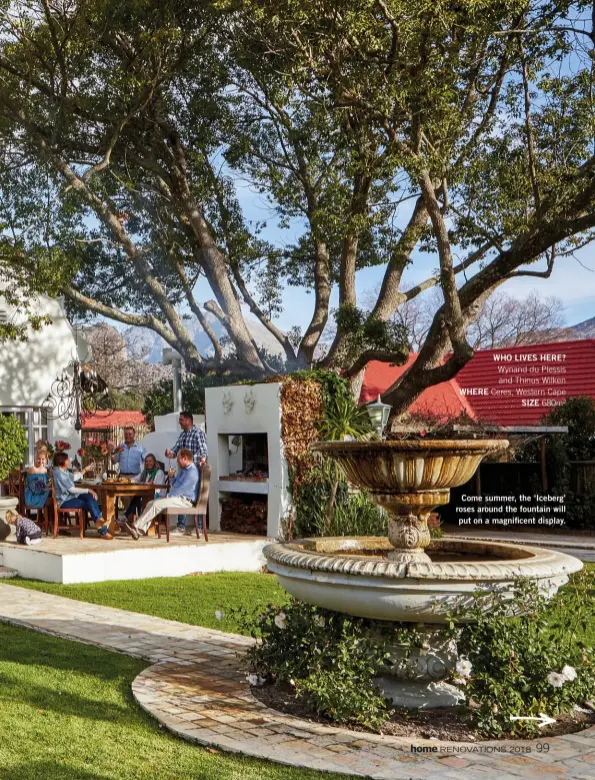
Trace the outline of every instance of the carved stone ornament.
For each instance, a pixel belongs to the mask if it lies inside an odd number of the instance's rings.
[[[226,415],[230,413],[234,405],[234,401],[230,392],[228,391],[223,393],[222,402],[223,410]]]
[[[244,403],[246,414],[251,414],[255,408],[256,402],[256,397],[251,389],[245,393],[244,398]]]

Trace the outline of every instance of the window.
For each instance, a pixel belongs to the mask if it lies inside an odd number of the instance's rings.
[[[23,426],[27,435],[28,445],[28,461],[32,464],[34,460],[35,443],[40,440],[49,440],[52,436],[52,431],[51,420],[48,419],[47,410],[39,408],[13,408],[1,407],[0,412],[4,415],[12,415],[16,417]]]

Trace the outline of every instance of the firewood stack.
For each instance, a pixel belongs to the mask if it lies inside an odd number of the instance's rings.
[[[221,523],[221,531],[257,535],[266,535],[267,529],[267,504],[266,499],[256,497],[244,498],[229,497],[222,500]]]

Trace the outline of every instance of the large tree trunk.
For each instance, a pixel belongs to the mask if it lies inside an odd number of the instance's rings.
[[[237,295],[228,275],[226,259],[216,245],[210,229],[201,211],[194,201],[184,178],[180,184],[179,203],[190,224],[199,248],[205,275],[221,309],[222,315],[221,320],[229,335],[236,349],[238,359],[250,371],[256,375],[265,373],[266,369],[259,355],[245,321]]]
[[[328,249],[325,243],[317,241],[315,252],[314,282],[315,302],[313,315],[309,325],[301,341],[297,357],[297,363],[300,368],[310,368],[314,361],[314,354],[328,320],[331,291],[330,272],[330,261]]]

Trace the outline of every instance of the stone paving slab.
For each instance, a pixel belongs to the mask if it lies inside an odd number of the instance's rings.
[[[413,752],[411,740],[352,731],[305,720],[273,711],[253,697],[241,666],[241,656],[253,641],[249,638],[116,609],[0,584],[0,621],[146,659],[152,663],[132,682],[133,693],[140,706],[170,731],[197,744],[266,759],[288,765],[381,780],[410,780],[418,777],[433,780],[511,780],[539,778],[550,780],[595,780],[595,726],[578,734],[540,740],[455,743],[418,739],[412,745],[433,752]],[[537,742],[548,742],[549,753],[537,753]]]

